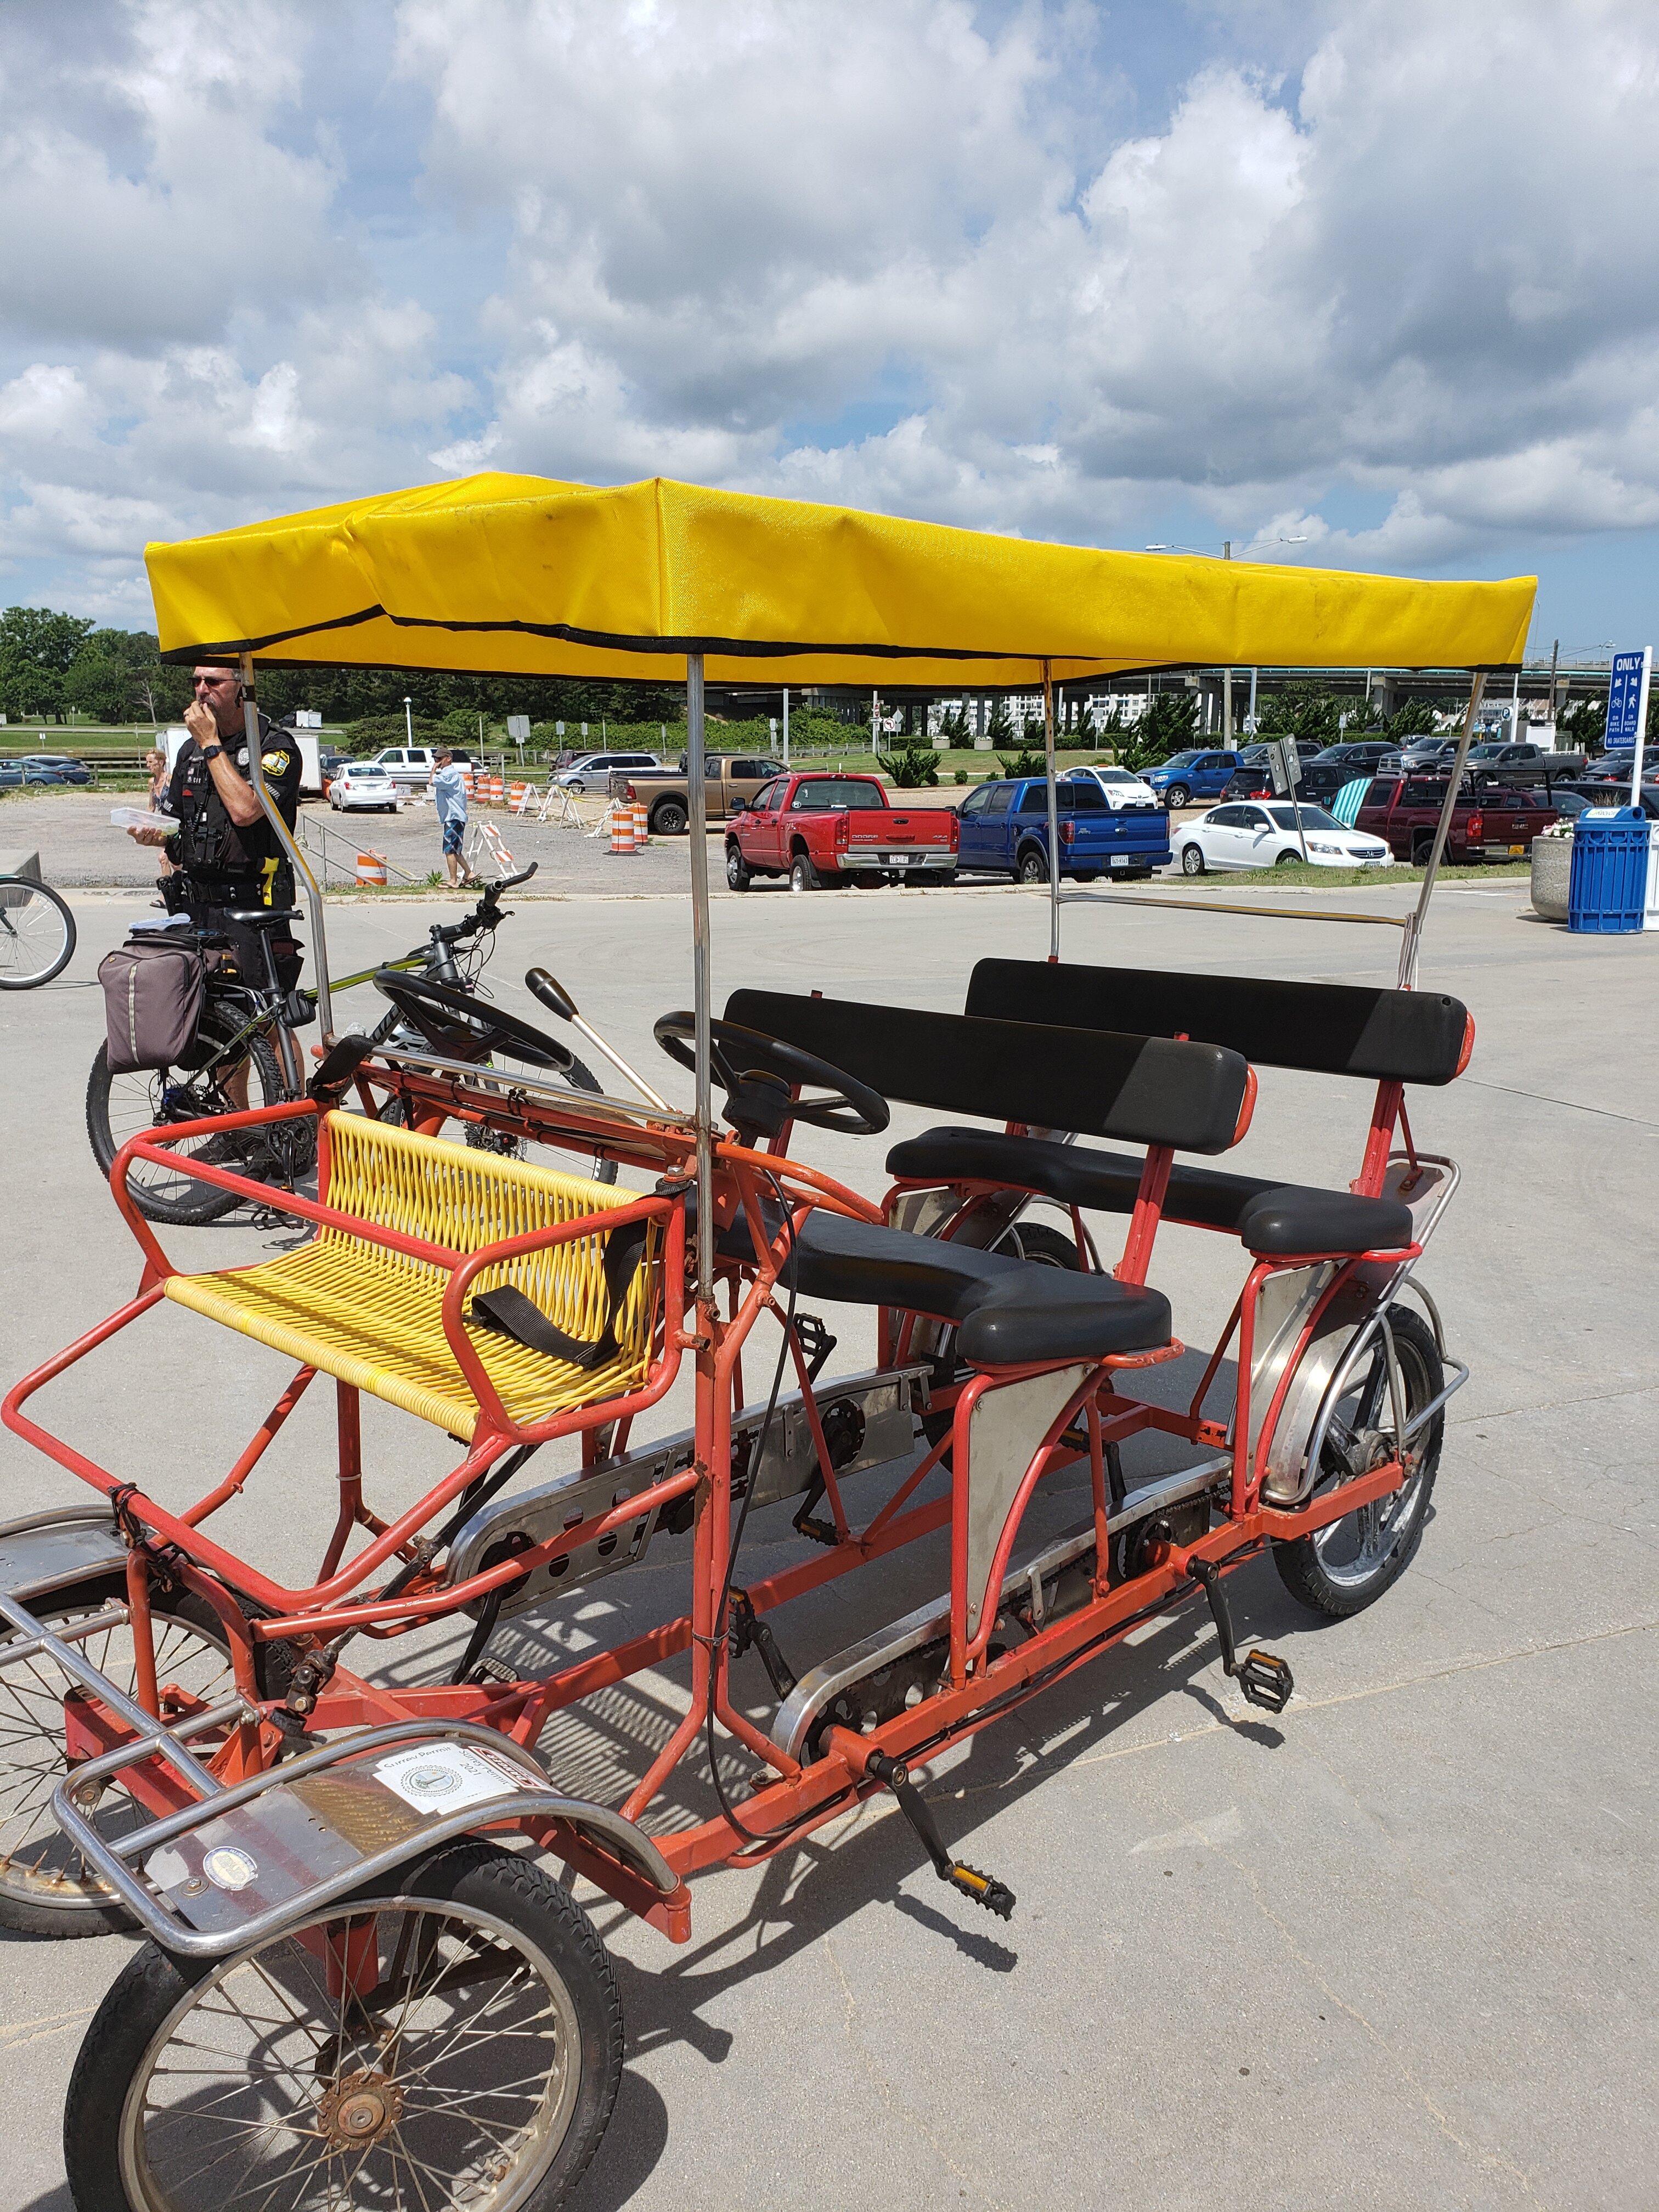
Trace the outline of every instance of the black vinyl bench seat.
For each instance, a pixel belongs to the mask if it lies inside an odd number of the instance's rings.
[[[1382,988],[989,957],[975,964],[963,1006],[967,1017],[1085,1030],[1131,1031],[1158,1039],[1181,1036],[1231,1048],[1255,1066],[1443,1087],[1462,1073],[1473,1044],[1473,1024],[1464,1004],[1446,994]]]
[[[1156,1290],[1122,1283],[1106,1274],[1075,1275],[1020,1258],[860,1222],[819,1210],[804,1223],[782,1276],[808,1298],[890,1307],[957,1323],[959,1355],[975,1367],[1102,1358],[1160,1350],[1171,1340],[1171,1314],[1168,1300]]]
[[[1172,1166],[1162,1213],[1168,1220],[1235,1234],[1258,1256],[1403,1249],[1413,1243],[1413,1216],[1404,1203],[1177,1164]],[[928,1183],[979,1182],[1034,1191],[1079,1210],[1129,1213],[1135,1205],[1143,1172],[1142,1159],[1048,1139],[974,1128],[945,1127],[929,1130],[892,1148],[886,1163],[889,1172],[902,1180]]]

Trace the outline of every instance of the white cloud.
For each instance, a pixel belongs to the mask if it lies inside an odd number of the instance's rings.
[[[111,592],[122,528],[176,532],[483,465],[603,481],[659,472],[1038,533],[1135,544],[1180,511],[1261,556],[1429,567],[1479,560],[1494,544],[1659,527],[1659,252],[1650,222],[1659,164],[1659,24],[1638,0],[1328,0],[1316,11],[1216,11],[1212,49],[1168,107],[1114,135],[1121,89],[1100,62],[1110,21],[1079,0],[985,16],[953,0],[410,0],[381,14],[392,61],[336,116],[324,94],[345,78],[339,20],[295,0],[107,0],[95,10],[33,12],[5,66],[9,112],[26,117],[0,156],[0,452],[15,489],[8,557],[97,559],[88,581]],[[374,118],[392,100],[419,116],[420,177],[387,183]]]

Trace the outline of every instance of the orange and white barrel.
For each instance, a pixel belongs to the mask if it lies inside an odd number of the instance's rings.
[[[635,850],[644,850],[648,842],[648,830],[647,810],[645,803],[635,800],[632,804],[632,811]]]
[[[634,810],[629,804],[619,802],[613,805],[611,811],[611,850],[612,854],[634,853],[636,848]]]
[[[359,851],[356,855],[356,879],[358,885],[386,887],[388,880],[386,856],[372,852]]]

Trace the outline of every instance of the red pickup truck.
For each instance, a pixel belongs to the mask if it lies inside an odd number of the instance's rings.
[[[1446,858],[1455,866],[1518,858],[1528,853],[1534,838],[1558,817],[1558,810],[1536,794],[1467,777],[1449,827]],[[1360,806],[1355,828],[1386,840],[1398,860],[1420,866],[1426,860],[1446,795],[1447,776],[1406,772],[1374,779]]]
[[[755,877],[787,877],[793,892],[852,883],[861,885],[920,881],[948,884],[955,880],[958,824],[953,810],[938,805],[895,810],[878,778],[817,770],[781,775],[762,788],[728,822],[725,845],[727,883],[733,890],[744,891]]]

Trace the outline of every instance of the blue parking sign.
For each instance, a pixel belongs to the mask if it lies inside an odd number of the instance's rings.
[[[1642,733],[1642,720],[1645,700],[1648,649],[1615,653],[1612,665],[1605,742],[1609,750],[1634,745]]]

